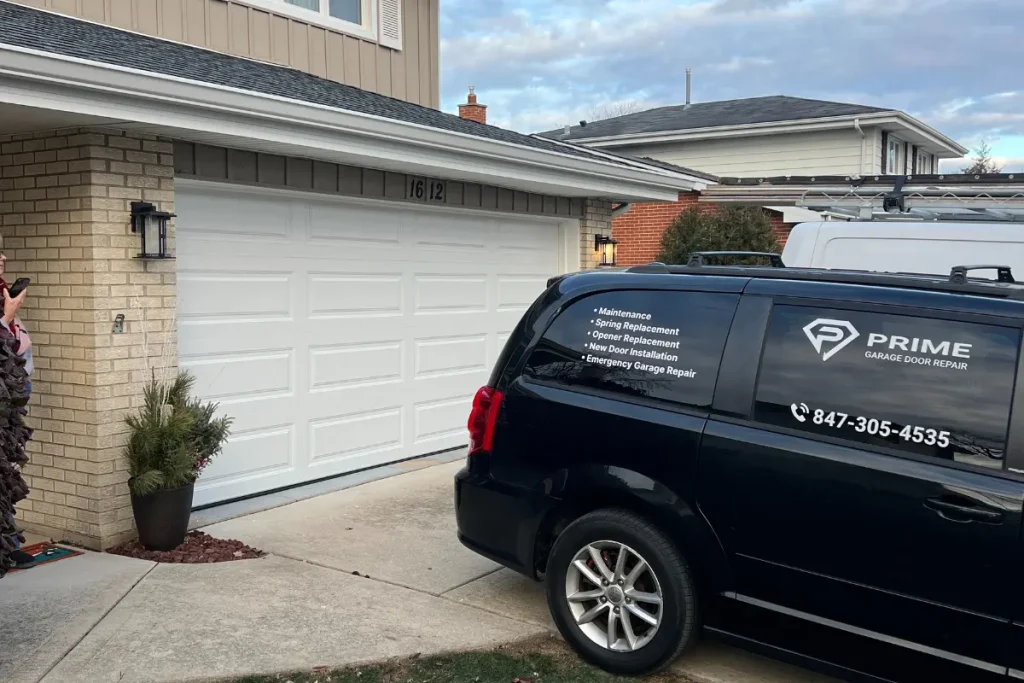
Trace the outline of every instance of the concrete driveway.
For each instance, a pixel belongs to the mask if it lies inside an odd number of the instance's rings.
[[[115,556],[92,553],[12,575],[0,581],[0,681],[15,683],[181,683],[252,674],[276,674],[322,666],[343,667],[380,659],[487,647],[553,631],[541,587],[464,549],[455,538],[452,480],[460,462],[420,469],[215,524],[204,529],[213,535],[238,539],[269,552],[267,558],[210,565],[159,565]],[[697,683],[825,683],[825,678],[711,643],[703,646],[676,666]]]

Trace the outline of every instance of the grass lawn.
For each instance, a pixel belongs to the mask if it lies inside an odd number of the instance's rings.
[[[381,664],[329,672],[321,671],[239,679],[231,683],[512,683],[517,682],[525,683],[636,683],[638,679],[613,676],[584,664],[559,641],[552,638],[541,638],[487,652],[473,652],[407,659]],[[669,674],[643,679],[651,683],[684,683],[687,679]]]

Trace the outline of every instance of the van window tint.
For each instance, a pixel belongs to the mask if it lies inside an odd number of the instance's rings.
[[[618,291],[593,295],[575,303],[557,317],[529,358],[525,376],[535,380],[674,402],[702,408],[710,406],[727,335],[738,300],[735,294],[664,291]]]
[[[863,443],[879,445],[986,468],[1002,468],[1020,337],[1017,329],[917,317],[779,305],[774,309],[765,346],[756,396],[755,417],[757,421]]]

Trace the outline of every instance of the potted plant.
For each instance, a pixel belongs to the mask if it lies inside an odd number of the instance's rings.
[[[129,430],[123,453],[128,465],[131,502],[140,542],[149,550],[171,550],[184,542],[192,505],[194,485],[200,473],[221,450],[228,437],[232,418],[215,416],[218,405],[190,396],[195,379],[186,371],[181,371],[172,381],[164,383],[154,379],[145,387],[143,405],[136,414],[129,415],[126,419]]]

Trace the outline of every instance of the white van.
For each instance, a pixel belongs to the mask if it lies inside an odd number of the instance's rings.
[[[1016,280],[1024,280],[1024,223],[940,222],[861,222],[826,221],[798,224],[792,229],[782,255],[785,266],[935,274],[948,274],[953,266],[987,264],[1009,265]],[[995,279],[996,271],[975,271],[970,276]]]

